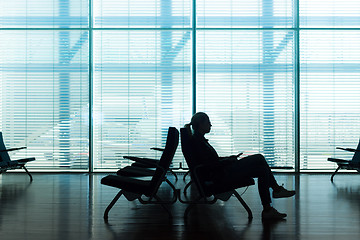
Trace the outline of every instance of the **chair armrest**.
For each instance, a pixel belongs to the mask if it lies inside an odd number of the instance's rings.
[[[35,157],[31,157],[33,158],[27,158],[19,159],[15,160],[20,163],[24,163],[32,161],[35,161]]]
[[[159,148],[154,147],[150,148],[151,150],[162,151],[163,153],[164,149],[165,148]]]
[[[286,170],[295,169],[293,167],[287,166],[270,166],[271,169],[282,169]]]
[[[155,159],[145,158],[136,157],[132,156],[123,156],[124,159],[127,159],[140,163],[151,166],[152,167],[157,167],[158,165],[159,160]]]
[[[161,166],[155,162],[148,162],[151,161],[159,161],[155,159],[145,158],[144,158],[129,156],[123,156],[123,158],[128,159],[141,163],[148,165],[155,168],[160,169],[164,174],[164,172],[166,173],[165,169]]]
[[[351,148],[347,148],[337,147],[335,148],[338,149],[351,152],[360,152],[360,150],[355,149]]]
[[[20,147],[18,148],[12,148],[1,150],[0,151],[1,152],[8,152],[18,150],[25,149],[28,147]]]

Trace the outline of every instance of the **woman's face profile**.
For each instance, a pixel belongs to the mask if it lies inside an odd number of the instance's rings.
[[[211,129],[211,125],[212,127],[209,117],[206,117],[202,123],[201,124],[202,131],[205,135],[205,133],[209,133]]]

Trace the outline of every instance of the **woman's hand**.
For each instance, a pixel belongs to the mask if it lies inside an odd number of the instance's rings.
[[[231,158],[237,159],[244,153],[242,152],[238,153],[240,154],[228,156]]]

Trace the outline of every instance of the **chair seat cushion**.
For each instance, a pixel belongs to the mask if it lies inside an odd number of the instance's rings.
[[[9,167],[15,167],[19,165],[20,163],[16,160],[12,160],[14,161],[9,161],[8,163]]]
[[[130,177],[115,175],[109,175],[107,176],[102,178],[100,183],[109,186],[118,188],[127,191],[135,193],[143,194],[148,195],[149,193],[151,181],[149,180],[143,180]]]
[[[16,161],[15,159],[14,161],[0,162],[0,168],[3,169],[11,170],[12,169],[19,169],[23,167],[24,167],[25,163]]]

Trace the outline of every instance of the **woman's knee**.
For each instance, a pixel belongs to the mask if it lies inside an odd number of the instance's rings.
[[[257,158],[265,160],[265,157],[261,154],[260,153],[258,154],[251,155]]]
[[[267,164],[265,157],[261,154],[256,154],[252,156],[254,157],[253,158],[260,164]]]

